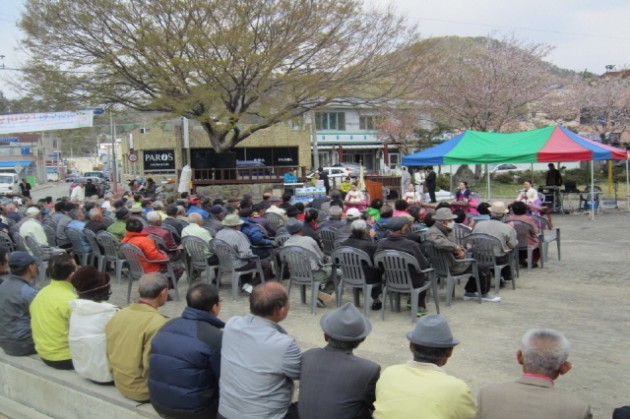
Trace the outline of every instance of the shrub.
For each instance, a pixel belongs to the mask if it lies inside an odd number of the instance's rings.
[[[450,188],[450,175],[448,174],[441,174],[437,176],[437,179],[436,183],[437,185],[436,190],[441,190],[439,189],[445,190],[449,190]],[[454,185],[454,188],[456,188],[456,185]]]

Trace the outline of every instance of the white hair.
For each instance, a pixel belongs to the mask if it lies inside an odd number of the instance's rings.
[[[158,212],[154,211],[152,211],[146,214],[147,221],[151,224],[154,224],[161,220],[161,216]]]
[[[524,371],[530,373],[537,373],[547,375],[552,375],[557,373],[560,368],[568,359],[570,344],[566,337],[561,332],[551,329],[538,328],[530,330],[523,335],[521,348],[523,360]]]
[[[156,201],[152,204],[152,208],[155,210],[162,210],[163,208],[163,203],[160,201]]]
[[[352,232],[365,232],[368,230],[368,226],[365,220],[359,219],[360,220],[356,220],[351,223],[351,228]]]
[[[330,217],[340,217],[342,214],[343,210],[341,207],[334,205],[335,206],[331,206],[328,212]]]
[[[186,210],[184,206],[182,205],[177,205],[177,214],[181,214],[185,215],[186,214]]]

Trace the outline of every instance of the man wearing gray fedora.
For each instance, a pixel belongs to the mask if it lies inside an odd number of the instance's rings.
[[[300,419],[336,418],[368,419],[372,417],[373,405],[375,398],[375,386],[380,374],[380,366],[374,362],[353,355],[353,350],[357,348],[371,332],[372,326],[368,319],[350,302],[323,317],[319,320],[328,346],[305,351],[302,356],[302,365],[298,407]]]
[[[409,346],[414,359],[402,365],[397,365],[386,368],[377,383],[374,418],[440,418],[457,419],[474,418],[476,414],[476,407],[469,388],[465,382],[447,374],[442,368],[447,362],[459,341],[453,337],[447,322],[443,316],[433,314],[422,317],[411,332],[406,335],[410,342]]]

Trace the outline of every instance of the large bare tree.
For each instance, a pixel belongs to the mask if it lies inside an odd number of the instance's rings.
[[[527,113],[528,105],[544,96],[549,90],[549,64],[542,61],[550,51],[550,47],[538,44],[528,44],[511,37],[496,39],[490,37],[478,38],[431,38],[425,42],[441,43],[444,51],[441,58],[432,64],[433,81],[420,87],[419,94],[429,99],[428,103],[437,119],[447,121],[456,128],[498,132],[509,129],[511,124]]]
[[[25,45],[33,56],[32,71],[36,72],[43,65],[63,70],[78,94],[97,103],[121,104],[136,110],[165,112],[197,120],[204,128],[214,149],[219,152],[228,150],[255,132],[325,106],[334,98],[351,98],[357,102],[377,102],[401,96],[417,74],[405,70],[418,59],[408,47],[416,41],[416,30],[391,8],[369,10],[358,0],[27,0],[25,14],[20,24],[26,33]]]

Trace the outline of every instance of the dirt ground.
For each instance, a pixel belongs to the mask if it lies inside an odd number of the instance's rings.
[[[554,223],[561,229],[562,260],[558,262],[555,244],[550,247],[548,261],[543,269],[522,270],[514,291],[509,287],[501,289],[501,303],[482,303],[461,300],[463,285],[458,286],[453,305],[446,308],[443,289],[440,293],[441,312],[448,320],[455,337],[461,341],[445,368],[451,374],[459,377],[469,384],[474,394],[489,383],[514,381],[521,372],[515,358],[522,334],[534,327],[550,327],[564,332],[571,343],[570,359],[574,368],[556,381],[558,390],[569,392],[591,403],[595,418],[610,418],[615,407],[630,403],[629,383],[630,359],[627,352],[630,345],[630,312],[627,305],[630,300],[630,275],[627,267],[630,254],[630,213],[610,211],[591,222],[586,215],[554,216]],[[392,313],[388,308],[384,322],[380,318],[380,312],[370,312],[373,332],[355,353],[372,360],[384,367],[405,362],[411,358],[405,333],[412,329],[409,312]],[[303,350],[323,345],[323,335],[319,325],[320,316],[334,309],[331,304],[311,315],[308,306],[300,304],[298,290],[291,295],[292,310],[282,325],[296,339]],[[229,279],[225,278],[221,291],[223,302],[221,318],[227,320],[232,316],[248,312],[247,298],[243,293],[235,303],[231,299]],[[124,279],[115,289],[111,302],[125,306],[127,285]],[[167,303],[161,310],[166,316],[178,316],[185,305],[184,301]],[[186,281],[180,281],[179,289],[183,298],[187,287]],[[351,293],[345,293],[343,301],[350,301]],[[435,306],[428,304],[431,313]]]

